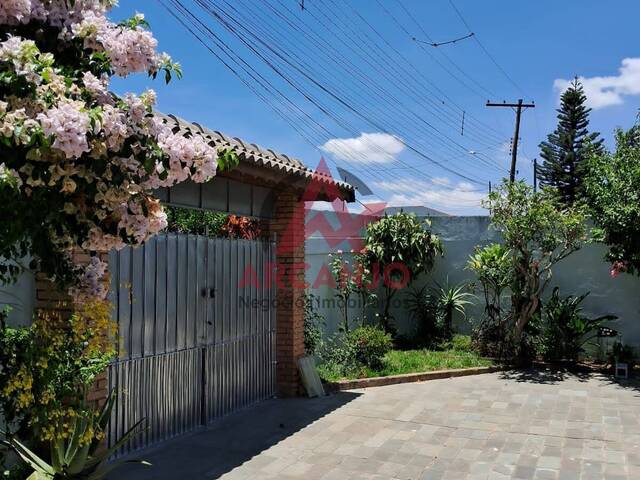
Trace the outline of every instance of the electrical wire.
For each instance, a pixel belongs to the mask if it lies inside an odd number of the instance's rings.
[[[422,88],[428,91],[433,88],[441,98],[442,105],[453,106],[461,114],[467,110],[458,104],[439,87],[424,76],[415,75],[419,70],[418,66],[408,58],[388,41],[384,35],[356,9],[347,1],[343,1],[342,5],[344,8],[338,8],[334,0],[327,0],[333,4],[333,11],[340,11],[340,15],[336,14],[336,18],[348,15],[349,11],[352,13],[351,21],[352,29],[355,33],[359,32],[355,25],[359,22],[374,34],[378,38],[382,41],[383,47],[373,38],[364,31],[363,32],[368,44],[371,44],[376,50],[375,55],[384,55],[385,60],[390,62],[409,79],[416,82]],[[504,138],[504,134],[493,127],[476,119],[474,115],[467,114],[468,122],[477,124],[480,127],[493,132],[500,138]],[[326,0],[318,0],[317,5],[323,5]],[[384,47],[391,52],[392,56],[387,53]]]
[[[347,100],[341,93],[330,88],[299,67],[288,58],[284,56],[271,45],[255,34],[232,16],[212,3],[201,0],[196,0],[198,4],[210,6],[209,10],[218,21],[232,34],[249,48],[267,64],[275,73],[281,77],[308,100],[318,106],[314,99],[295,84],[286,74],[267,59],[253,46],[247,40],[248,38],[277,57],[282,62],[344,108],[368,125],[378,131],[388,135],[392,135],[384,125],[366,115],[358,108]],[[483,185],[478,180],[456,170],[437,160],[422,150],[418,146],[403,139],[396,137],[406,148],[425,160],[454,175],[473,183]],[[326,108],[320,107],[323,113],[327,114]]]
[[[270,102],[268,98],[258,92],[257,89],[253,88],[251,83],[245,79],[243,83],[255,93],[261,100],[269,105],[273,109],[275,108],[276,112],[281,116],[283,115],[283,111],[274,106],[273,102]],[[219,60],[223,62],[228,69],[234,73],[237,77],[242,79],[242,76],[231,66],[227,63],[218,55],[216,55],[217,52],[213,49],[207,46],[206,43],[199,39],[208,50]],[[289,123],[305,140],[316,148],[319,146],[312,140],[299,128],[295,128],[295,124]],[[343,100],[340,102],[341,98],[337,93],[333,93],[334,98],[340,103],[348,103]],[[409,170],[415,171],[422,172],[411,165],[405,165]],[[300,119],[302,114],[301,112],[297,112],[297,119]],[[407,149],[408,148],[412,150],[417,150],[415,147],[411,148],[413,146],[407,145]],[[198,38],[198,34],[191,30],[192,35]],[[291,120],[291,113],[293,110],[289,109],[289,120]],[[475,179],[468,178],[468,180],[473,182],[478,183]],[[184,21],[181,21],[182,25],[188,28]],[[318,123],[316,130],[322,130]],[[307,118],[306,123],[307,127],[309,124],[309,118]],[[309,98],[307,99],[311,101],[315,101],[317,99]],[[458,172],[450,172],[459,176]],[[232,26],[231,23],[227,22],[227,26]],[[289,62],[290,66],[295,68],[295,65],[293,65]],[[278,56],[278,52],[272,52],[277,56]],[[171,2],[175,4],[179,4],[179,2]],[[261,83],[262,88],[266,86]],[[304,77],[304,72],[298,72],[301,73]],[[319,88],[322,88],[322,85],[318,85]],[[333,92],[329,91],[327,93],[331,94]],[[219,49],[222,46],[217,45]],[[201,35],[203,30],[200,30]],[[348,108],[350,106],[344,105]],[[378,125],[372,124],[376,127]],[[352,106],[351,109],[355,110]],[[253,80],[257,80],[254,77]],[[384,130],[381,127],[380,130]],[[330,133],[325,131],[324,133]],[[444,170],[448,170],[446,167]],[[304,95],[301,91],[300,93]],[[229,50],[229,47],[226,48]],[[355,114],[357,111],[354,111]],[[330,112],[327,112],[328,115]]]
[[[523,90],[507,72],[497,61],[480,40],[477,34],[472,37],[478,45],[485,54],[503,75],[515,88],[520,94],[524,96]],[[459,18],[465,26],[469,32],[473,31],[468,23],[460,11],[452,0],[448,0],[451,6]]]
[[[442,64],[436,57],[431,50],[426,48],[423,42],[418,42],[417,38],[409,31],[391,11],[386,8],[381,0],[376,0],[378,4],[394,22],[410,39],[419,43],[420,48],[432,58],[444,70],[453,78],[484,100],[487,94],[490,96],[494,96],[492,92],[480,83],[463,69],[444,52],[439,50],[439,52],[451,66],[476,87],[471,87],[464,81]],[[435,42],[422,26],[411,14],[400,0],[395,0],[400,8],[412,22],[416,25],[419,30],[429,41],[432,46]],[[464,38],[469,38],[475,35],[471,30]]]
[[[365,76],[355,68],[353,64],[344,58],[338,58],[334,55],[327,55],[334,62],[333,67],[339,70],[342,66],[345,75],[354,75],[360,79],[364,84],[371,83],[376,89],[376,93],[384,106],[386,110],[382,111],[378,110],[381,115],[387,117],[394,111],[398,112],[406,117],[406,112],[410,112],[412,108],[411,105],[406,105],[391,92],[387,91],[383,86],[376,86],[376,79]],[[271,23],[267,18],[262,18],[252,26],[248,18],[239,17],[243,22],[253,29],[264,38],[270,38],[270,33],[279,31],[278,25]],[[325,54],[323,47],[317,42],[313,43],[314,50],[321,54]],[[331,78],[324,77],[321,70],[311,72],[318,78],[322,78],[329,83]],[[414,125],[414,118],[408,118],[404,125],[409,125],[409,128],[416,128],[419,126]],[[481,159],[489,168],[496,168],[501,169],[501,165],[494,165]],[[289,50],[285,53],[292,57],[299,58],[294,50]],[[429,135],[432,133],[419,128],[421,135]],[[365,100],[363,104],[362,98],[357,98],[356,101],[360,101],[360,105],[371,103]],[[444,135],[438,131],[440,136],[436,139],[441,141]],[[236,0],[236,5],[243,5],[242,1]],[[299,38],[298,44],[302,43],[303,38]],[[399,105],[403,107],[399,111],[397,108]],[[456,149],[453,154],[460,154]],[[266,29],[260,30],[261,25]],[[327,43],[325,46],[331,48]],[[418,118],[419,122],[424,120]],[[272,38],[272,42],[277,41]]]
[[[237,71],[222,59],[215,51],[211,49],[205,44],[202,44],[208,48],[210,52],[214,54],[219,60],[223,61],[226,67],[242,80],[244,80],[239,75]],[[177,17],[176,17],[175,13],[169,10],[172,15],[177,18],[179,22],[185,26],[189,32],[193,35],[200,41],[202,41],[193,30],[189,26],[185,24],[183,20]],[[262,100],[267,101],[265,102],[269,104],[272,103],[268,101],[268,99],[262,96],[254,89],[250,83],[244,82],[247,86],[253,90]],[[223,44],[216,45],[228,52],[228,48]],[[319,150],[319,149],[312,141],[312,145]],[[381,201],[385,201],[377,195]],[[366,207],[362,202],[358,202],[362,205]],[[164,7],[167,8],[166,5],[163,4]],[[291,126],[295,128],[295,124]]]

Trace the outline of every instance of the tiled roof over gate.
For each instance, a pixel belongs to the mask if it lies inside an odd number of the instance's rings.
[[[285,173],[310,179],[314,179],[335,184],[341,189],[354,193],[354,187],[344,182],[335,180],[331,176],[313,171],[298,159],[266,149],[255,144],[247,143],[236,137],[230,137],[218,131],[209,130],[196,123],[192,123],[173,115],[155,114],[161,118],[170,126],[175,133],[182,131],[185,136],[196,134],[201,136],[212,146],[216,148],[231,148],[237,153],[241,160]]]

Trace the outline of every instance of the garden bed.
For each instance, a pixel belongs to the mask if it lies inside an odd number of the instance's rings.
[[[363,368],[346,374],[334,370],[323,364],[318,366],[318,372],[323,381],[331,383],[343,380],[348,380],[395,376],[402,375],[444,371],[469,369],[481,367],[491,367],[496,364],[491,360],[483,358],[474,352],[451,350],[436,351],[423,349],[424,350],[393,350],[387,353],[382,360],[383,364],[380,369]]]

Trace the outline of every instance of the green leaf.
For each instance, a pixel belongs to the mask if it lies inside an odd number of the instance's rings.
[[[8,446],[27,464],[36,471],[43,475],[48,475],[51,479],[56,473],[52,466],[42,459],[16,439],[14,437],[2,442],[2,443]],[[4,435],[6,434],[2,431],[0,431]]]

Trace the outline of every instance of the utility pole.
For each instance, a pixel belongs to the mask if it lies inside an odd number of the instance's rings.
[[[537,162],[537,158],[534,158],[533,163],[533,182],[534,192],[537,192],[537,166],[538,166]]]
[[[535,104],[533,102],[529,104],[524,104],[522,99],[519,99],[517,103],[493,103],[488,101],[486,104],[487,107],[503,107],[516,108],[516,117],[515,132],[513,142],[510,176],[510,181],[515,182],[518,144],[521,116],[523,109],[530,108],[535,108]]]

